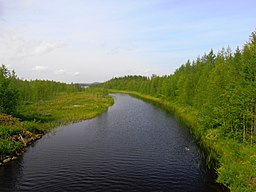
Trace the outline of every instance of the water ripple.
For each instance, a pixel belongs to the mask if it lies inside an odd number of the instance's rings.
[[[155,107],[142,101],[126,95],[115,95],[115,105],[108,110],[108,112],[94,119],[58,128],[54,134],[49,134],[43,137],[34,147],[30,147],[19,162],[13,162],[5,168],[6,174],[0,174],[0,191],[34,191],[38,192],[49,191],[53,192],[66,191],[135,191],[208,191],[213,191],[208,187],[209,175],[202,159],[196,149],[196,145],[186,129],[180,127],[177,123],[170,115]],[[4,171],[2,167],[0,173]],[[14,172],[17,174],[7,174]],[[185,149],[189,147],[190,151]]]

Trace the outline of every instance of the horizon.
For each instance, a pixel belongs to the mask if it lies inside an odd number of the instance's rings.
[[[16,72],[19,78],[29,80],[42,79],[70,83],[83,83],[104,82],[112,78],[128,75],[137,75],[150,76],[154,74],[161,76],[171,74],[188,60],[193,60],[213,49],[215,54],[223,48],[229,47],[234,51],[237,46],[242,47],[255,29],[256,17],[256,2],[252,0],[234,2],[230,0],[219,1],[200,1],[196,0],[179,2],[175,0],[123,1],[112,0],[106,1],[75,1],[59,0],[53,1],[47,0],[43,1],[29,0],[14,0],[10,1],[0,0],[0,58],[0,62]]]

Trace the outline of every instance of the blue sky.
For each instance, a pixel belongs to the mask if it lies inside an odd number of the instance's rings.
[[[209,52],[212,47],[216,53],[220,48],[229,46],[233,49],[246,43],[251,33],[256,30],[256,0],[250,0],[210,0],[201,1],[197,0],[96,0],[46,0],[42,1],[36,0],[0,0],[0,62],[15,70],[18,76],[27,79],[48,79],[67,82],[84,82],[105,81],[113,77],[133,74],[150,76],[152,74],[163,75],[170,74],[189,59],[194,59],[200,55]]]

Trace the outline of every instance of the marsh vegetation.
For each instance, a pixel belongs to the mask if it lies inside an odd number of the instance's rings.
[[[25,147],[40,138],[44,134],[57,126],[82,120],[92,118],[105,111],[109,106],[113,104],[113,99],[109,96],[107,92],[101,89],[83,89],[79,84],[68,84],[51,81],[42,81],[38,80],[34,81],[24,81],[17,78],[14,72],[10,72],[4,65],[0,69],[0,135],[0,164],[4,163],[14,159],[24,151]]]

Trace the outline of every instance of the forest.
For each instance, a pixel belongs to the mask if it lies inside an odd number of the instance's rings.
[[[141,76],[130,76],[114,78],[104,84],[105,88],[134,91],[152,96],[176,103],[183,106],[190,107],[198,111],[198,118],[205,129],[213,129],[217,128],[222,130],[223,134],[227,136],[243,142],[248,142],[252,144],[255,142],[256,130],[256,35],[254,32],[248,42],[241,51],[238,47],[233,54],[230,48],[223,49],[215,55],[212,50],[207,54],[192,61],[189,60],[178,69],[176,70],[174,74],[161,77],[153,75],[150,78]]]
[[[160,77],[156,75],[152,75],[151,77],[137,76],[116,77],[99,86],[116,91],[121,91],[134,94],[145,98],[149,96],[158,99],[159,102],[181,112],[181,116],[186,116],[187,122],[195,122],[194,129],[200,142],[204,147],[209,148],[208,159],[214,158],[220,163],[217,167],[218,181],[234,191],[255,191],[256,187],[256,160],[255,156],[256,128],[256,33],[252,32],[249,40],[240,50],[239,46],[234,52],[229,48],[223,49],[215,54],[212,49],[209,53],[192,60],[189,60],[185,63],[172,74]]]
[[[4,113],[11,114],[15,113],[18,106],[23,104],[27,102],[39,101],[40,100],[47,100],[52,98],[58,94],[56,93],[64,92],[68,92],[66,93],[81,91],[82,87],[78,84],[69,84],[58,82],[46,80],[23,80],[18,78],[14,71],[8,70],[6,66],[2,65],[0,68],[0,113]]]

